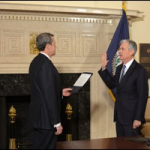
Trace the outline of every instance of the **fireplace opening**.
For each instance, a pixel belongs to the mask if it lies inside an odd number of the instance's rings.
[[[33,135],[33,130],[30,125],[29,118],[29,105],[31,96],[30,95],[30,86],[28,74],[0,74],[0,123],[1,121],[0,128],[0,139],[2,139],[0,142],[0,149],[8,149],[9,137],[9,117],[8,115],[10,107],[13,105],[16,110],[17,115],[16,118],[16,130],[15,132],[17,144],[19,143],[21,149],[30,149],[32,143],[31,143]],[[61,120],[63,127],[63,133],[59,136],[58,140],[60,141],[64,141],[66,140],[67,128],[68,126],[67,121],[67,117],[66,112],[65,114],[67,104],[70,104],[72,107],[72,112],[73,110],[71,121],[71,128],[72,140],[77,140],[90,139],[90,80],[89,80],[80,91],[78,94],[71,95],[70,97],[64,97],[62,101],[61,102]],[[60,75],[62,82],[63,88],[68,87],[69,87],[74,84],[77,79],[80,75],[80,73],[65,73],[61,74]]]

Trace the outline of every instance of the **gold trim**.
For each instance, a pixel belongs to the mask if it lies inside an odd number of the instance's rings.
[[[114,102],[116,101],[116,99],[113,94],[111,90],[109,88],[108,91],[111,97]]]
[[[9,149],[16,149],[16,139],[15,138],[11,138],[10,140],[9,138]]]
[[[72,141],[72,135],[70,134],[66,134],[66,141]]]
[[[38,54],[39,52],[38,48],[37,50],[36,42],[36,38],[38,34],[36,33],[31,33],[30,36],[30,54]]]
[[[72,106],[68,103],[66,107],[66,111],[65,112],[67,115],[67,119],[70,120],[71,120],[71,114],[73,113],[72,108]]]

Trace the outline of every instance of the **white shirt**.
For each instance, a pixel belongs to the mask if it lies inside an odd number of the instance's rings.
[[[44,55],[49,59],[51,58],[46,54],[47,53],[42,52],[39,52]]]
[[[128,63],[124,64],[126,67],[124,71],[124,76],[131,65],[134,60],[135,59],[131,59]],[[123,69],[123,67],[120,74],[120,79],[122,74]],[[119,79],[119,81],[120,81],[120,80]]]
[[[124,64],[126,67],[124,71],[124,76],[125,74],[131,65],[134,60],[135,59],[131,59],[128,63]]]

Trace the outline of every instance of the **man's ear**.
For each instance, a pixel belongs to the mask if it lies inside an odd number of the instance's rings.
[[[46,50],[47,48],[48,50],[49,46],[51,46],[48,42],[45,47]]]
[[[133,49],[130,51],[132,56],[134,56],[134,52],[135,52]]]

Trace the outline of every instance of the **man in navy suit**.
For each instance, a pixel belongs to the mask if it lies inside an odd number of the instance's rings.
[[[31,122],[34,129],[33,144],[33,149],[56,149],[57,135],[61,134],[63,129],[62,124],[61,126],[60,111],[60,106],[61,100],[63,96],[70,96],[72,88],[66,88],[62,89],[61,84],[61,82],[59,74],[56,68],[51,61],[51,56],[55,55],[56,47],[56,43],[54,37],[54,35],[50,33],[42,33],[37,36],[36,41],[37,48],[38,48],[40,52],[32,61],[29,68],[29,72],[31,85],[31,95],[30,110]]]
[[[137,45],[134,41],[126,39],[122,40],[121,39],[119,51],[120,59],[124,63],[120,65],[116,68],[116,73],[114,77],[111,76],[106,68],[107,64],[109,60],[107,60],[107,55],[105,52],[102,56],[101,68],[98,72],[100,76],[104,82],[107,86],[107,87],[111,89],[116,88],[116,99],[114,111],[114,120],[116,123],[116,129],[117,137],[126,136],[130,136],[135,135],[134,130],[137,134],[141,134],[140,129],[141,131],[141,125],[146,122],[145,121],[145,111],[148,98],[148,93],[149,89],[148,84],[148,74],[144,67],[141,66],[134,58],[135,55],[137,51]]]

